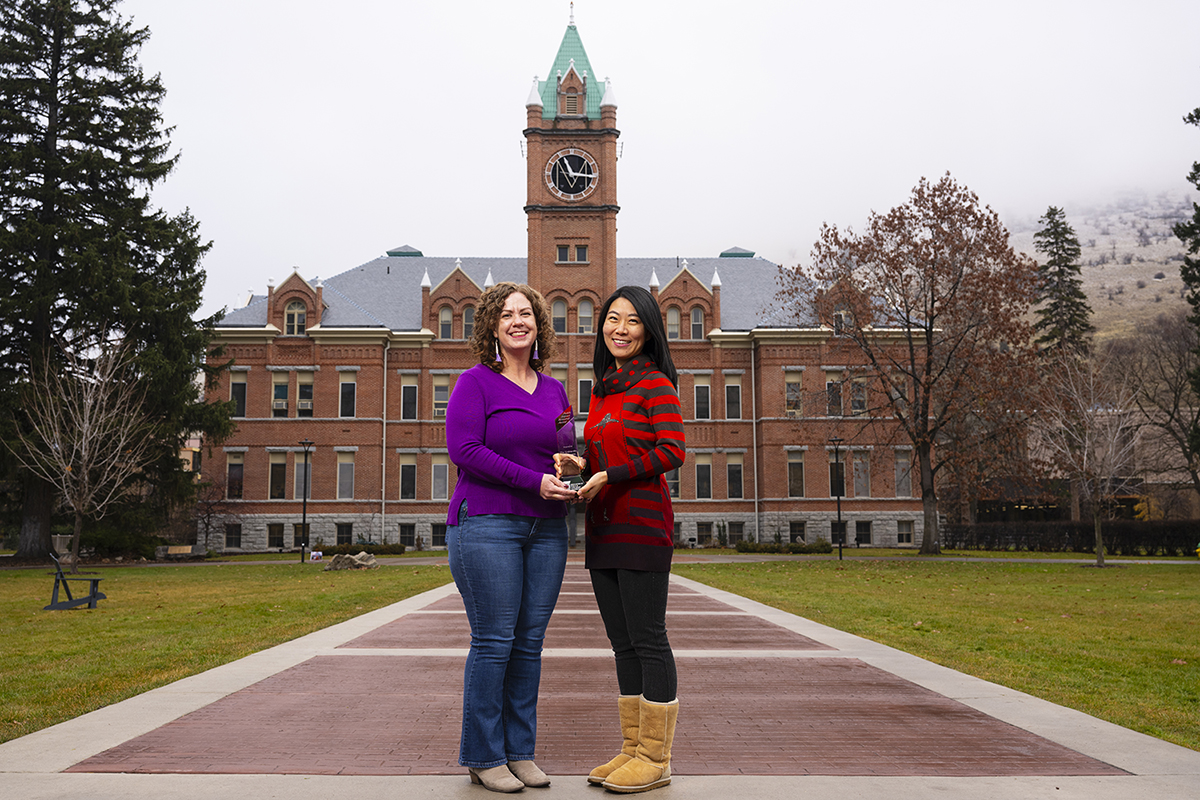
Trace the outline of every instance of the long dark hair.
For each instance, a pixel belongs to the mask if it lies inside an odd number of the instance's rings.
[[[653,360],[659,371],[663,373],[678,390],[677,372],[670,354],[661,310],[650,292],[639,286],[623,286],[614,291],[602,306],[599,317],[601,328],[597,335],[593,361],[594,381],[593,393],[598,397],[605,396],[603,377],[608,369],[615,364],[615,358],[609,350],[603,335],[603,325],[612,304],[620,297],[630,302],[642,324],[645,338],[642,354]]]

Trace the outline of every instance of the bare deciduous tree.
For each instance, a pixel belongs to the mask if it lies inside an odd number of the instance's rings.
[[[1134,407],[1134,399],[1138,391],[1135,377],[1122,373],[1120,362],[1111,349],[1097,349],[1082,357],[1064,351],[1045,362],[1048,397],[1036,418],[1036,443],[1055,470],[1068,478],[1091,509],[1094,523],[1096,564],[1103,567],[1105,553],[1102,535],[1102,521],[1116,497],[1128,490],[1128,483],[1134,471],[1141,420]]]
[[[1191,432],[1200,428],[1200,401],[1190,377],[1200,369],[1200,335],[1183,308],[1138,324],[1133,335],[1114,344],[1121,374],[1137,378],[1133,402],[1148,429],[1142,441],[1143,467],[1147,474],[1160,480],[1165,478],[1177,488],[1188,486],[1200,496],[1200,441],[1193,440]]]
[[[103,345],[90,359],[67,353],[57,367],[46,361],[28,379],[14,454],[21,464],[53,486],[74,514],[74,529],[71,546],[73,572],[77,572],[80,537],[84,518],[101,519],[112,504],[137,489],[140,470],[153,446],[152,426],[145,416],[142,390],[130,369],[123,345]]]
[[[984,407],[1011,409],[1020,406],[996,401],[996,392],[1028,383],[1015,376],[1027,373],[1031,360],[1031,329],[1026,319],[1039,282],[1034,261],[1014,252],[998,215],[947,174],[935,184],[922,178],[908,202],[883,215],[872,213],[863,235],[825,225],[813,250],[814,268],[781,273],[780,300],[799,309],[806,304],[825,305],[839,332],[866,364],[860,373],[880,387],[889,412],[914,448],[914,467],[923,500],[924,533],[920,551],[933,554],[940,551],[936,476],[946,462],[935,455],[936,446],[952,427]],[[979,450],[961,447],[964,454]]]

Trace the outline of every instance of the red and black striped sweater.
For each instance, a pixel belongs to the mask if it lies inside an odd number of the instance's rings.
[[[649,358],[639,356],[629,360],[621,369],[611,368],[603,377],[605,396],[592,398],[584,434],[588,467],[594,472],[607,471],[608,482],[586,508],[586,567],[590,569],[624,569],[669,572],[673,550],[673,512],[664,474],[683,465],[685,444],[680,403],[674,386]]]

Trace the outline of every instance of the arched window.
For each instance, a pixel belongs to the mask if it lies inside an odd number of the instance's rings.
[[[691,338],[695,340],[703,339],[704,335],[703,326],[704,328],[703,309],[699,307],[694,307],[691,311]]]
[[[668,339],[679,339],[680,335],[680,311],[678,307],[673,306],[668,308],[667,313],[667,335]]]
[[[463,335],[464,339],[469,339],[473,336],[474,316],[475,310],[473,306],[466,306],[463,311]]]
[[[594,304],[589,300],[580,300],[578,308],[578,332],[581,334],[589,334],[593,333],[594,327]]]
[[[304,335],[306,328],[306,305],[300,300],[289,302],[285,310],[285,335]]]
[[[448,306],[443,306],[439,311],[439,338],[444,339],[448,339],[452,338],[452,309]]]
[[[552,325],[555,332],[561,334],[566,332],[567,314],[567,303],[563,300],[559,299],[552,302]]]

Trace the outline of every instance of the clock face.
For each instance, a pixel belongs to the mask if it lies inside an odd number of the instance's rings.
[[[591,194],[597,185],[598,177],[597,164],[590,154],[582,150],[571,148],[556,152],[548,161],[545,171],[545,180],[550,192],[561,199],[571,201],[582,199]]]

